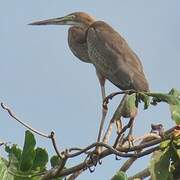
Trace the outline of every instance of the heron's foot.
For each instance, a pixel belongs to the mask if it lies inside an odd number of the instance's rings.
[[[88,155],[86,158],[85,162],[87,167],[88,168],[90,172],[94,172],[95,170],[95,166],[96,168],[97,164],[101,165],[102,163],[102,161],[100,159],[100,155],[98,151],[97,150],[96,148],[94,151],[93,151],[89,154]]]
[[[101,164],[102,163],[100,159],[100,154],[95,151],[95,152],[92,153],[90,157],[90,159],[95,167],[97,164]]]
[[[127,139],[129,143],[129,147],[133,147],[134,145],[134,138],[131,134],[129,135],[128,135]]]
[[[95,151],[96,154],[99,155],[102,153],[103,149],[103,147],[101,146],[96,146]]]
[[[128,134],[127,137],[124,138],[124,143],[122,143],[126,146],[127,146],[128,149],[126,150],[128,151],[129,148],[134,147],[134,139],[132,135],[130,134]]]

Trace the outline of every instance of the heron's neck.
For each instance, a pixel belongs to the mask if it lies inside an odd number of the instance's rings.
[[[68,43],[70,48],[74,55],[84,62],[91,63],[89,59],[88,52],[88,50],[86,40],[86,28],[74,27],[76,26],[72,27],[71,27],[68,32]]]
[[[76,26],[83,29],[85,32],[87,30],[89,26],[95,22],[96,21],[92,18],[85,18],[81,21],[76,23],[78,24],[74,25]]]

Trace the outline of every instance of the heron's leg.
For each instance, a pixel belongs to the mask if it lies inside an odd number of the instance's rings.
[[[129,144],[129,148],[131,145],[134,146],[133,142],[133,138],[132,134],[134,122],[135,119],[133,118],[131,118],[129,124],[129,131],[127,137],[128,142]]]
[[[101,138],[101,136],[102,132],[105,119],[107,112],[107,108],[103,107],[102,110],[102,116],[100,124],[99,131],[98,135],[97,142],[100,142]],[[102,103],[103,101],[104,100],[106,95],[105,94],[105,79],[100,73],[96,71],[100,84],[102,97]]]
[[[119,134],[122,129],[122,122],[120,117],[119,119],[115,119],[115,122],[117,134]]]
[[[104,143],[108,144],[110,137],[112,133],[112,127],[115,122],[116,128],[117,134],[118,134],[120,133],[122,129],[121,114],[121,102],[120,104],[117,108],[110,122],[107,130],[103,138],[103,143]]]
[[[115,120],[116,119],[112,118],[107,129],[105,134],[103,138],[103,143],[108,144],[110,137],[112,133],[113,125],[115,121]]]

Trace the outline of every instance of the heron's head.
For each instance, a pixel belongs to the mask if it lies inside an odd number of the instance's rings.
[[[30,25],[71,25],[79,27],[86,27],[93,23],[96,20],[86,13],[82,12],[74,12],[76,13],[72,13],[67,15],[63,17],[56,18],[50,19],[39,21],[34,22],[29,24]]]

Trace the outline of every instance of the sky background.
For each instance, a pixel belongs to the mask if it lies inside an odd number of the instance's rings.
[[[171,1],[167,0],[154,0],[148,1],[140,0],[132,1],[128,0],[110,1],[87,1],[81,0],[77,1],[41,0],[33,0],[29,1],[19,0],[0,0],[0,90],[0,101],[5,103],[12,108],[20,118],[34,127],[44,132],[49,133],[54,130],[56,134],[58,145],[61,149],[73,147],[84,147],[90,144],[96,140],[101,114],[101,98],[100,89],[93,65],[84,64],[80,61],[70,52],[67,42],[67,33],[68,27],[62,26],[28,26],[27,24],[36,20],[63,16],[69,13],[77,11],[84,11],[94,16],[98,20],[103,20],[107,22],[117,30],[128,42],[131,48],[137,53],[143,64],[145,73],[149,82],[152,91],[168,92],[172,87],[180,89],[180,80],[179,76],[180,60],[180,13],[179,9],[180,5],[180,1],[176,0]],[[142,135],[150,130],[150,124],[162,123],[166,129],[174,125],[170,118],[167,104],[162,104],[157,107],[152,107],[143,112],[141,105],[135,125],[135,136]],[[10,142],[16,143],[22,146],[25,128],[10,118],[7,113],[0,109],[0,140]],[[95,172],[91,175],[87,170],[77,179],[81,180],[100,179],[105,180],[111,178],[122,164],[124,161],[115,161],[115,157],[111,156],[104,159],[102,165],[97,167]],[[54,155],[54,150],[49,140],[36,136],[37,140],[37,145],[48,149],[49,154]],[[147,166],[147,158],[142,158],[127,172],[130,175]],[[108,117],[106,121],[106,125],[119,101],[121,97],[118,97],[110,103]],[[114,86],[110,82],[106,83],[107,94],[119,90]],[[78,160],[68,162],[68,166],[75,164]],[[2,146],[0,152],[4,155]]]

